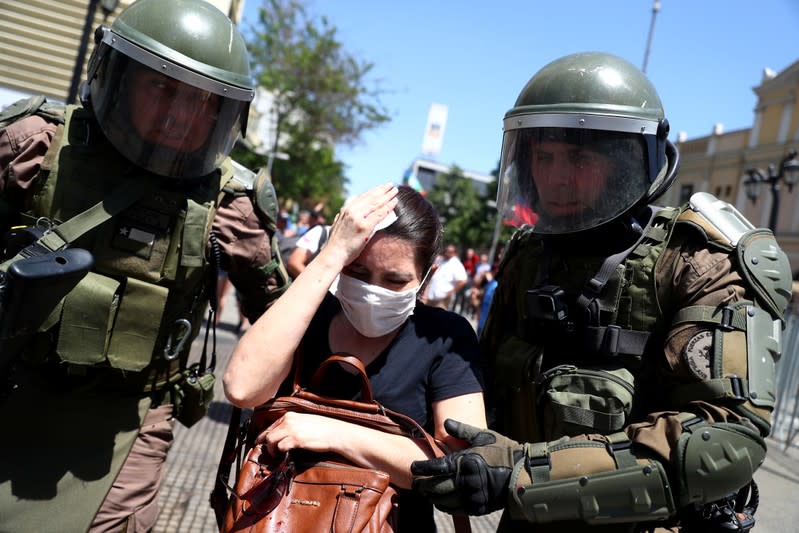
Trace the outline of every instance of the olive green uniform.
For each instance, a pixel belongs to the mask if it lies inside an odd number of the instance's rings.
[[[681,209],[652,207],[678,176],[679,152],[668,139],[669,125],[657,91],[643,73],[623,58],[600,52],[581,52],[555,59],[532,76],[505,117],[497,203],[500,214],[508,223],[524,224],[511,239],[497,277],[498,283],[481,341],[491,431],[445,421],[449,433],[467,440],[470,446],[445,458],[413,463],[414,484],[445,511],[483,514],[504,507],[501,529],[633,531],[675,526],[705,532],[709,527],[751,529],[754,503],[746,500],[754,471],[763,463],[775,396],[775,364],[780,356],[783,314],[791,295],[790,264],[769,230],[754,228],[734,207],[706,193],[695,193]]]
[[[720,498],[742,486],[766,454],[762,438],[768,434],[774,399],[773,370],[778,353],[780,319],[790,294],[790,281],[782,274],[768,282],[767,292],[755,286],[770,275],[752,275],[744,263],[757,256],[764,270],[786,273],[787,261],[768,230],[754,230],[739,244],[750,251],[738,253],[718,230],[689,208],[660,210],[648,234],[616,269],[604,289],[590,297],[599,310],[596,323],[575,326],[565,319],[559,323],[534,317],[527,290],[541,287],[542,279],[571,295],[586,294],[587,283],[606,259],[604,254],[579,253],[592,247],[547,249],[542,238],[520,230],[513,239],[498,276],[499,282],[481,341],[490,406],[495,408],[496,430],[520,442],[537,443],[527,454],[539,459],[538,466],[514,472],[508,509],[523,531],[530,523],[579,518],[590,523],[667,521],[679,508]],[[717,461],[716,469],[690,471],[685,455],[693,434],[702,435],[746,464],[738,472],[709,449],[700,452]],[[593,477],[624,470],[641,471],[601,486],[608,499],[584,489],[591,502],[579,504],[580,483],[590,485]],[[747,351],[754,344],[765,344],[770,348]],[[723,308],[731,311],[728,321],[722,321]],[[568,526],[579,528],[582,521]]]
[[[272,246],[275,219],[256,205],[254,176],[228,162],[208,176],[183,182],[153,176],[127,162],[106,142],[90,114],[78,107],[69,107],[62,126],[35,114],[11,125],[0,132],[0,189],[5,208],[3,235],[11,225],[30,224],[41,216],[58,223],[69,219],[106,197],[127,180],[133,180],[148,193],[113,219],[88,232],[73,245],[92,251],[95,261],[92,271],[52,314],[16,369],[17,387],[0,405],[4,422],[15,429],[2,443],[0,498],[2,530],[86,530],[137,437],[151,440],[149,453],[161,456],[154,466],[159,472],[171,439],[172,408],[150,421],[159,431],[138,431],[147,412],[179,400],[192,340],[199,334],[209,297],[206,287],[214,252],[207,248],[211,229],[217,237],[220,266],[226,270],[242,295],[242,309],[254,321],[285,288],[286,274]],[[266,182],[261,204],[275,198],[270,184]],[[155,512],[148,512],[145,521],[155,520]],[[61,519],[52,521],[52,511],[57,510]],[[157,476],[151,498],[157,497]],[[191,324],[188,333],[181,324]]]

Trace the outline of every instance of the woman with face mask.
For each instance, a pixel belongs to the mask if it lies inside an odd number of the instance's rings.
[[[335,218],[327,244],[273,306],[252,325],[235,348],[223,379],[228,400],[240,407],[254,407],[275,396],[290,392],[289,376],[297,348],[302,355],[303,380],[307,383],[319,363],[335,352],[355,355],[364,363],[376,401],[387,408],[408,415],[452,448],[461,448],[460,442],[445,433],[444,420],[452,417],[483,428],[486,424],[480,377],[477,366],[478,342],[472,326],[462,316],[423,304],[416,299],[433,268],[434,259],[441,248],[443,231],[435,208],[412,188],[387,184],[372,189],[349,202]],[[412,440],[320,416],[288,413],[258,437],[274,453],[297,448],[321,452],[335,452],[362,466],[386,471],[396,486],[407,489],[411,486],[410,463],[426,455]],[[417,494],[402,490],[400,525],[402,531],[435,531],[431,505]],[[342,398],[355,398],[360,390],[357,377],[338,367],[329,374],[322,394]]]

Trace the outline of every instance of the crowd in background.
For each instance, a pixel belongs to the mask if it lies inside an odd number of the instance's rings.
[[[478,252],[470,246],[460,255],[457,245],[448,244],[444,255],[438,259],[438,267],[432,275],[422,300],[426,303],[459,313],[472,321],[479,335],[486,318],[497,282],[495,277],[501,256],[501,250],[496,255],[494,261],[490,261],[488,252]]]

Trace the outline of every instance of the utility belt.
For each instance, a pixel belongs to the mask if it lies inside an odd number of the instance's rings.
[[[81,366],[56,362],[39,363],[34,365],[24,363],[18,367],[21,371],[16,374],[18,384],[31,384],[35,386],[68,393],[72,391],[94,391],[99,395],[146,397],[151,398],[151,409],[166,404],[172,404],[174,408],[174,415],[180,422],[189,427],[204,417],[213,398],[215,379],[212,367],[207,368],[202,364],[194,364],[182,370],[180,360],[174,360],[159,365],[155,365],[146,372],[126,372],[106,366]]]
[[[44,362],[39,361],[33,362],[27,357],[23,359],[22,365],[27,375],[35,375],[42,386],[61,389],[66,391],[75,389],[94,390],[101,392],[106,391],[121,395],[151,395],[154,400],[165,390],[183,379],[179,361],[174,361],[153,366],[142,372],[128,372],[105,365],[86,366],[64,363],[58,359],[57,355],[53,354]]]

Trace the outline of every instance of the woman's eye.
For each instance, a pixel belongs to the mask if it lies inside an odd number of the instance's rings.
[[[345,269],[341,273],[354,278],[363,281],[368,277],[368,273],[366,272],[349,269]]]

